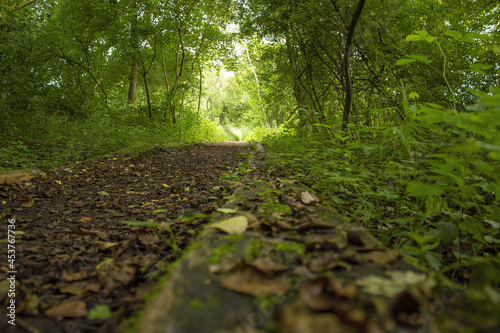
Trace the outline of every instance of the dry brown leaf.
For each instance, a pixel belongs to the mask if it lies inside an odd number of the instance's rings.
[[[62,274],[62,277],[65,281],[70,282],[82,280],[86,278],[87,278],[88,274],[85,272],[80,272],[74,273],[65,270]]]
[[[20,206],[24,208],[29,208],[33,207],[34,203],[35,203],[35,199],[33,198],[30,199],[30,200],[25,203],[24,203]]]
[[[88,290],[86,288],[88,283],[85,281],[78,281],[80,282],[76,282],[68,284],[59,288],[60,292],[63,293],[72,294],[77,296],[81,296],[81,295]]]
[[[150,245],[157,244],[160,240],[160,239],[157,233],[156,233],[152,230],[137,230],[136,232],[139,242],[147,246]]]
[[[312,205],[319,202],[319,199],[308,191],[305,191],[301,193],[301,202],[307,205]]]
[[[221,279],[221,285],[228,289],[240,292],[246,294],[258,297],[264,297],[273,295],[282,296],[290,289],[285,280],[285,273],[280,273],[272,277],[271,277],[250,265],[246,264],[241,264],[235,268],[234,272],[227,276]]]
[[[350,241],[355,244],[361,246],[365,249],[372,249],[377,247],[378,245],[378,239],[376,238],[365,230],[359,229],[354,229],[356,230],[349,231],[348,235],[349,241]]]
[[[381,265],[385,265],[392,262],[396,261],[400,255],[398,252],[388,249],[381,249],[359,254],[364,261],[371,261],[377,264]]]
[[[119,243],[104,242],[100,241],[95,241],[94,240],[93,245],[99,247],[99,250],[102,251],[116,247]]]
[[[304,231],[322,229],[330,229],[335,228],[338,226],[331,223],[314,218],[310,218],[305,222],[299,225],[294,229],[296,229],[300,231]]]
[[[100,283],[103,288],[110,290],[123,285],[127,285],[135,276],[136,268],[135,266],[128,265],[121,263],[112,263],[102,266],[98,271],[98,278]]]
[[[311,309],[317,311],[326,311],[331,310],[332,306],[332,300],[330,296],[326,293],[326,288],[328,280],[325,278],[319,278],[312,281],[306,282],[301,285],[299,291],[301,297],[305,304]]]
[[[336,249],[334,250],[342,249],[346,247],[348,243],[347,233],[343,230],[336,229],[333,233],[323,234],[313,234],[305,236],[305,244],[306,250],[310,251],[319,250],[327,250]]]
[[[356,310],[357,305],[359,304],[360,296],[355,285],[349,284],[344,284],[336,280],[323,277],[321,277],[314,280],[303,283],[300,287],[299,292],[302,299],[309,308],[316,311],[328,311],[330,310],[339,311],[346,314]]]
[[[68,317],[72,318],[79,317],[87,315],[87,307],[85,303],[81,301],[77,300],[70,301],[64,302],[57,306],[51,308],[45,311],[45,314],[52,317]]]
[[[358,330],[342,324],[341,320],[334,314],[330,313],[316,313],[312,312],[299,302],[287,303],[281,307],[277,317],[277,323],[279,332],[294,333],[336,333],[340,332],[345,333],[353,333]]]
[[[236,214],[236,216],[241,216],[239,215],[246,217],[248,221],[248,227],[251,227],[253,224],[257,224],[259,221],[256,216],[249,212],[243,211],[238,211]]]
[[[248,263],[248,264],[263,272],[267,274],[269,274],[286,271],[288,267],[280,263],[275,262],[268,258],[260,258]]]
[[[39,314],[39,309],[40,301],[37,295],[35,294],[31,294],[26,296],[24,300],[22,302],[17,310],[19,312],[23,312],[24,314],[37,315]]]

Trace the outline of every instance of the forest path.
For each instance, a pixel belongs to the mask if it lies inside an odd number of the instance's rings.
[[[250,147],[247,142],[228,142],[224,143],[188,145],[182,149],[155,147],[131,154],[123,154],[77,163],[60,169],[45,179],[39,178],[12,184],[0,184],[0,230],[3,242],[7,240],[7,221],[14,221],[16,231],[14,269],[9,269],[7,260],[2,261],[0,274],[1,332],[109,332],[122,330],[131,316],[144,305],[145,296],[157,285],[158,279],[209,219],[209,214],[225,202],[223,197],[229,195],[227,182],[220,181],[220,177],[234,172]],[[9,283],[6,272],[17,270],[15,297],[17,316],[14,326],[6,324],[6,306],[10,300],[7,294]],[[106,313],[106,306],[115,314],[110,317]],[[4,242],[2,254],[8,251]]]
[[[0,327],[1,332],[124,332],[200,333],[225,332],[243,333],[384,332],[498,332],[500,309],[480,299],[470,300],[444,280],[421,271],[408,264],[398,252],[385,248],[361,226],[349,222],[294,180],[274,176],[269,170],[279,168],[280,162],[261,150],[251,151],[249,143],[228,143],[188,146],[183,149],[151,148],[139,153],[119,155],[75,164],[59,170],[46,179],[34,179],[29,183],[0,185],[1,220],[15,221],[16,233],[16,326],[7,325],[2,319]],[[4,272],[13,269],[2,263],[0,277],[1,316],[6,319],[7,291],[10,285]],[[6,235],[7,223],[1,222],[1,232]],[[144,299],[153,293],[155,297],[146,304]],[[169,271],[159,288],[159,278]],[[142,310],[140,318],[132,318]]]

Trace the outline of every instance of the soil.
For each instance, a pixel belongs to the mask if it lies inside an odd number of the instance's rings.
[[[143,306],[147,295],[155,289],[160,278],[210,219],[210,214],[224,203],[231,191],[229,182],[221,180],[235,174],[239,164],[245,161],[250,144],[237,142],[215,144],[198,144],[185,149],[150,148],[140,153],[121,154],[78,163],[59,169],[46,179],[38,178],[23,183],[0,184],[0,209],[2,253],[7,253],[7,244],[15,253],[15,259],[0,262],[0,317],[6,318],[12,291],[15,295],[16,314],[14,326],[1,319],[0,332],[66,332],[70,333],[123,331],[128,325],[131,319]],[[7,238],[8,228],[16,231],[14,237]],[[15,277],[15,286],[7,279],[9,275]]]

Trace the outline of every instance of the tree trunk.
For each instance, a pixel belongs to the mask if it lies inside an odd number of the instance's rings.
[[[148,83],[147,78],[147,73],[144,73],[143,77],[144,81],[147,98],[148,106],[149,117],[152,121],[152,107],[150,95]]]
[[[202,67],[201,62],[198,63],[199,65],[200,82],[199,89],[198,104],[197,113],[199,118],[199,116],[201,105],[202,94],[203,88],[203,83],[202,79],[203,79]]]
[[[256,70],[252,62],[247,44],[243,41],[245,48],[250,67],[254,75],[255,80],[256,82],[258,98],[259,104],[261,105],[262,111],[265,117],[266,125],[267,128],[270,128],[271,126],[269,119],[269,118],[265,109],[264,104],[262,100],[261,93],[260,85],[256,71]]]
[[[349,121],[352,101],[352,86],[350,66],[350,59],[352,50],[352,46],[355,28],[358,20],[361,14],[366,1],[367,0],[359,0],[355,13],[354,13],[349,26],[344,54],[345,87],[346,91],[342,125],[342,129],[345,130]]]
[[[135,107],[136,98],[137,94],[138,80],[138,63],[137,59],[134,59],[134,60],[129,79],[128,101],[128,103],[131,107]]]

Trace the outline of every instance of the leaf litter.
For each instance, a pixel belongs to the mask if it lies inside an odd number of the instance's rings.
[[[1,220],[16,219],[16,267],[18,271],[16,286],[17,325],[7,327],[6,320],[0,321],[0,331],[5,332],[75,332],[111,332],[124,330],[132,316],[143,307],[146,297],[156,286],[159,278],[209,220],[209,215],[224,203],[224,197],[230,194],[221,180],[231,170],[236,169],[250,145],[246,143],[197,144],[187,149],[172,149],[153,147],[146,152],[125,154],[80,162],[56,171],[47,179],[32,179],[29,185],[21,184],[0,184]],[[7,289],[0,288],[1,316],[6,318],[5,307]],[[6,281],[7,266],[2,262],[1,281]],[[6,223],[1,223],[0,231],[6,235]]]

